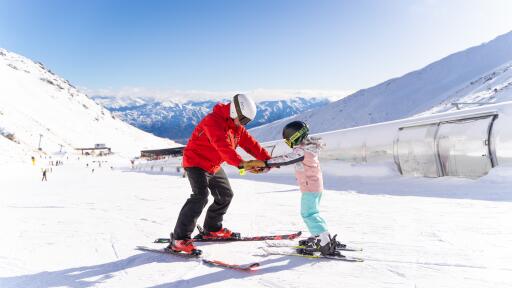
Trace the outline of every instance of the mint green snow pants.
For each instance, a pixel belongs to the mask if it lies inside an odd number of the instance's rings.
[[[322,196],[322,192],[302,192],[301,201],[301,215],[305,223],[308,228],[310,233],[315,236],[327,231],[327,226],[325,220],[320,216],[318,207]]]

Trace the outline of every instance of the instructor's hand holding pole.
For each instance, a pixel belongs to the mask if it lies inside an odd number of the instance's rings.
[[[258,160],[251,160],[247,161],[242,161],[239,166],[240,169],[253,170],[251,169],[258,168],[262,168],[266,167],[266,163],[264,161]]]
[[[256,168],[248,171],[252,173],[255,174],[260,174],[269,172],[271,168]]]
[[[239,166],[240,172],[241,175],[245,174],[245,171],[248,170],[250,171],[253,170],[260,168],[264,168],[266,167],[266,163],[264,161],[258,160],[251,160],[247,161],[242,161]]]

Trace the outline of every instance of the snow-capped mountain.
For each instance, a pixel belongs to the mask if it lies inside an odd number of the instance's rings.
[[[212,107],[219,101],[194,101],[160,100],[148,97],[128,97],[120,98],[105,96],[92,96],[91,98],[112,112],[115,116],[120,118],[134,126],[158,136],[181,141],[185,141],[191,134],[194,128],[202,118],[212,110]],[[326,98],[308,98],[299,97],[283,100],[265,101],[257,102],[258,112],[255,120],[248,124],[249,128],[255,127],[298,114],[311,109],[322,107],[331,102]],[[229,98],[223,101],[228,102]]]
[[[52,153],[63,151],[72,152],[74,148],[91,147],[98,143],[105,144],[115,152],[119,152],[126,155],[137,155],[141,149],[176,146],[177,144],[169,140],[160,138],[135,128],[117,119],[107,110],[103,108],[78,90],[66,80],[56,75],[42,64],[0,48],[0,159],[17,159],[24,158],[35,151],[40,147],[43,152]]]
[[[424,115],[449,111],[456,109],[461,109],[467,107],[473,107],[476,105],[483,105],[489,103],[495,103],[512,100],[512,61],[476,79],[447,97],[443,102],[428,110],[419,115]]]
[[[512,31],[483,44],[450,55],[419,70],[411,72],[401,77],[388,80],[371,88],[360,90],[355,93],[321,108],[309,111],[288,119],[279,121],[250,130],[258,140],[264,141],[280,139],[282,128],[291,120],[301,120],[308,123],[312,132],[317,133],[399,119],[421,114],[434,113],[475,106],[467,104],[451,104],[455,103],[494,103],[512,100]]]

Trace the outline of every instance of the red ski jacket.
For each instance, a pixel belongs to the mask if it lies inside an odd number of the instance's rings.
[[[212,112],[203,118],[194,130],[183,152],[183,167],[198,167],[203,169],[209,173],[214,174],[219,170],[222,163],[226,162],[231,165],[238,167],[243,160],[236,151],[237,146],[239,146],[258,160],[264,161],[271,158],[268,152],[263,148],[259,144],[247,131],[243,125],[236,126],[233,119],[230,118],[230,104],[224,104],[220,103],[215,105]]]

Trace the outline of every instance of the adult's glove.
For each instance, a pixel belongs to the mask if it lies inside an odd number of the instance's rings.
[[[267,168],[255,168],[248,171],[252,173],[254,174],[258,174],[265,173],[269,172],[271,168],[265,167]]]
[[[249,170],[253,170],[256,168],[264,168],[267,166],[265,162],[260,160],[251,160],[247,161],[242,161],[239,166],[238,168],[240,169]]]

